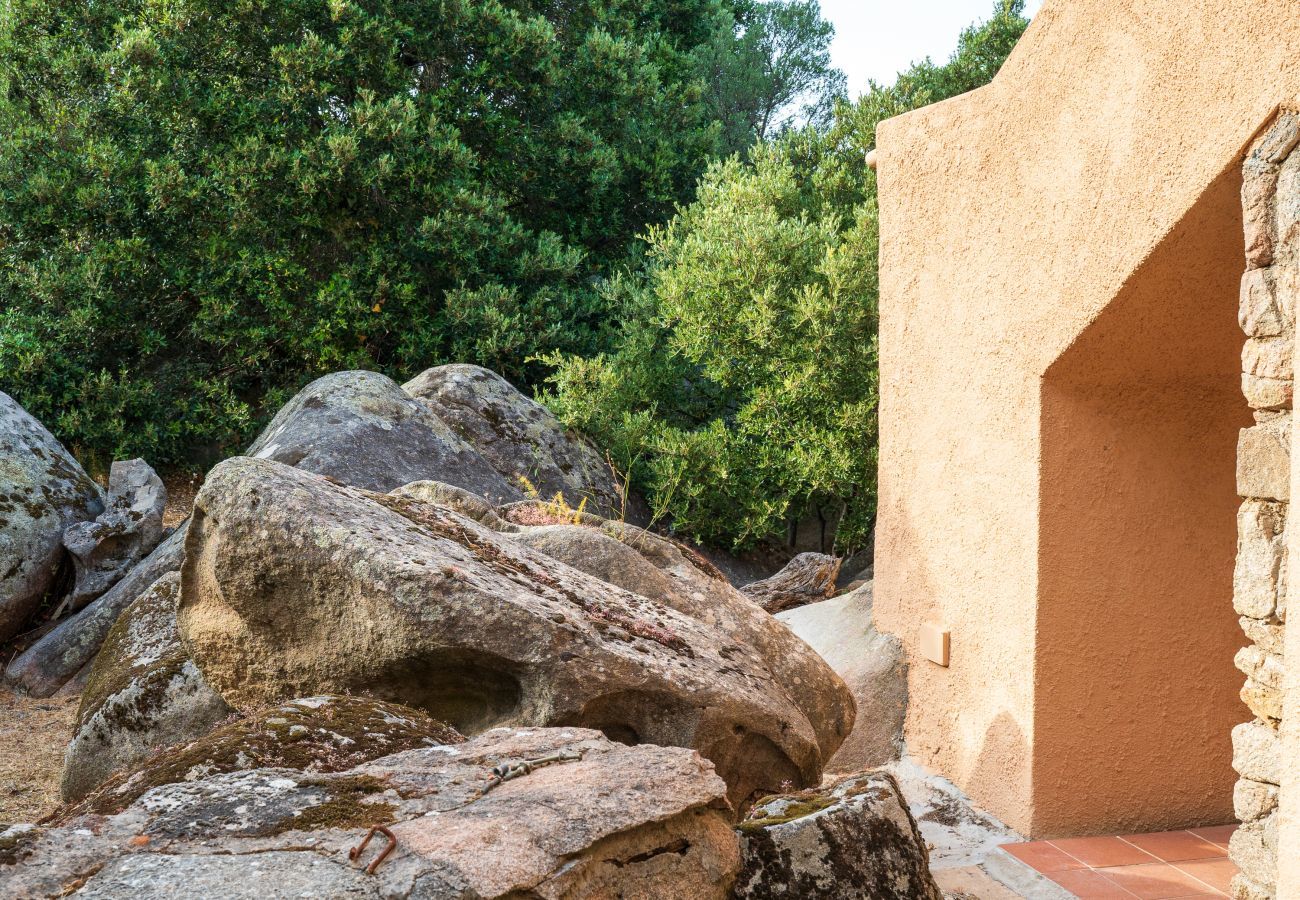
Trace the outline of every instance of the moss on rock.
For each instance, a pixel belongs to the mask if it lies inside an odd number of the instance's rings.
[[[388,783],[372,776],[359,775],[332,779],[322,783],[327,787],[328,797],[321,802],[271,824],[257,832],[255,836],[272,836],[292,831],[309,831],[327,828],[349,829],[374,827],[395,821],[396,807],[390,802],[365,802],[367,798],[388,790]]]

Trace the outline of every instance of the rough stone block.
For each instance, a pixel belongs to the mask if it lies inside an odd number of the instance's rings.
[[[1244,373],[1258,377],[1282,380],[1291,380],[1294,376],[1293,350],[1294,346],[1294,336],[1289,334],[1274,337],[1250,338],[1244,344],[1242,354],[1242,368]]]
[[[1241,875],[1236,875],[1231,882],[1229,896],[1234,900],[1276,900],[1271,890],[1255,884]]]
[[[1263,268],[1272,264],[1275,256],[1275,201],[1278,173],[1274,166],[1253,166],[1248,163],[1243,169],[1242,201],[1243,205],[1246,262],[1249,268]]]
[[[1258,646],[1267,653],[1281,655],[1284,644],[1285,629],[1280,622],[1273,620],[1261,620],[1243,616],[1239,621],[1243,631],[1250,641]]]
[[[1235,660],[1237,667],[1248,676],[1240,692],[1240,697],[1256,717],[1276,722],[1282,719],[1284,673],[1281,657],[1269,654],[1252,645],[1239,651]]]
[[[1234,607],[1239,615],[1262,620],[1268,618],[1275,610],[1279,584],[1279,576],[1284,550],[1283,534],[1287,511],[1282,503],[1247,499],[1238,510],[1238,549],[1234,572]]]
[[[1275,200],[1282,165],[1290,156],[1300,139],[1300,120],[1292,113],[1283,113],[1252,147],[1243,166],[1242,200],[1243,204],[1246,258],[1249,267],[1258,268],[1271,264],[1274,258],[1277,235]]]
[[[1258,820],[1244,823],[1234,832],[1229,845],[1229,855],[1245,878],[1270,891],[1276,883],[1278,855],[1277,830],[1277,813],[1273,812]]]
[[[1262,818],[1278,807],[1279,786],[1241,778],[1234,787],[1234,813],[1240,822],[1249,822]]]
[[[1256,717],[1277,722],[1281,720],[1283,707],[1283,694],[1280,688],[1263,684],[1253,679],[1247,679],[1239,693],[1240,698]]]
[[[1281,745],[1278,730],[1262,722],[1249,722],[1237,726],[1232,730],[1233,752],[1233,767],[1241,777],[1271,784],[1280,784],[1281,770]]]
[[[1240,671],[1263,684],[1281,690],[1284,682],[1284,671],[1282,657],[1268,652],[1257,646],[1252,645],[1241,649],[1236,655],[1234,662]]]
[[[1300,153],[1293,152],[1281,165],[1274,204],[1274,220],[1275,254],[1289,260],[1300,236]]]
[[[1242,392],[1249,406],[1257,410],[1283,410],[1292,408],[1293,392],[1293,382],[1289,380],[1259,377],[1249,374],[1242,374]]]
[[[1283,415],[1242,430],[1239,437],[1237,456],[1237,487],[1239,496],[1264,499],[1289,500],[1290,472],[1289,454],[1291,430],[1290,416]]]
[[[1239,312],[1239,323],[1243,331],[1251,337],[1267,337],[1281,335],[1288,325],[1278,304],[1275,270],[1271,267],[1246,270],[1241,282]]]

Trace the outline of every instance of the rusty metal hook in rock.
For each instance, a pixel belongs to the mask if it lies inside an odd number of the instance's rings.
[[[391,830],[384,826],[380,825],[372,827],[359,845],[349,850],[349,860],[355,862],[360,856],[376,833],[382,833],[388,840],[388,844],[370,864],[365,870],[368,875],[374,875],[379,866],[391,853],[397,846],[398,840]]]

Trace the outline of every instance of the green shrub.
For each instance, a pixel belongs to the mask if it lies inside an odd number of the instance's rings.
[[[885,118],[978,86],[992,77],[1026,26],[1019,0],[1000,0],[990,21],[966,30],[948,64],[919,63],[889,86],[875,86],[854,104],[841,104],[830,129],[789,132],[753,148],[746,162],[734,158],[709,168],[693,201],[667,226],[649,230],[645,265],[610,282],[605,295],[616,316],[619,350],[584,358],[556,353],[545,360],[557,368],[544,399],[568,424],[595,435],[650,499],[653,510],[686,536],[743,546],[778,533],[792,519],[815,513],[836,525],[835,548],[848,553],[867,543],[875,515],[877,443],[877,225],[874,176],[865,166],[865,152],[874,146],[876,125]]]

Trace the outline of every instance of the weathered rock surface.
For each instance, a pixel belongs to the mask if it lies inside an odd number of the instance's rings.
[[[410,396],[390,378],[373,372],[350,371],[331,374],[312,382],[286,404],[249,449],[247,455],[277,461],[369,490],[388,491],[414,481],[433,479],[463,487],[497,502],[524,496],[518,486],[506,480],[427,405]]]
[[[1244,823],[1237,828],[1230,840],[1230,856],[1240,871],[1235,880],[1244,882],[1243,887],[1253,887],[1257,892],[1261,889],[1268,896],[1275,896],[1278,864],[1278,812],[1274,811],[1259,820]]]
[[[248,455],[273,459],[365,489],[385,491],[413,482],[433,479],[495,503],[524,500],[525,494],[517,476],[525,473],[541,491],[561,491],[576,504],[588,496],[592,508],[620,510],[619,484],[594,449],[578,437],[567,434],[553,416],[492,373],[472,366],[445,366],[429,370],[408,384],[417,399],[385,376],[370,372],[340,372],[318,379],[289,401],[249,449]],[[104,595],[64,622],[9,666],[5,679],[36,696],[51,696],[92,659],[119,614],[154,580],[179,566],[181,537],[174,535]],[[634,499],[626,510],[635,519],[642,506]]]
[[[942,893],[931,878],[926,846],[893,778],[884,772],[870,772],[849,777],[828,788],[766,798],[754,807],[740,826],[743,867],[734,892],[737,898],[797,897],[801,900],[845,900],[852,897],[867,900],[942,900]]]
[[[103,493],[74,459],[48,431],[8,395],[0,391],[0,643],[20,633],[53,583],[64,555],[61,538],[65,529],[79,522],[92,520],[103,511]]]
[[[270,461],[237,458],[215,467],[197,498],[186,546],[179,620],[181,636],[209,682],[230,704],[245,710],[294,696],[365,691],[420,708],[470,734],[497,725],[571,725],[598,728],[623,740],[695,748],[715,763],[735,799],[789,781],[798,785],[817,784],[823,765],[852,727],[852,701],[842,683],[809,648],[803,647],[804,684],[777,675],[765,653],[719,623],[730,611],[714,609],[705,620],[580,572],[444,507],[349,488]],[[773,622],[770,638],[797,652],[801,644]],[[809,684],[828,685],[828,694],[809,704]]]
[[[120,615],[128,607],[162,576],[179,570],[187,524],[183,524],[103,595],[61,623],[10,664],[5,672],[5,680],[38,698],[51,696],[93,660]]]
[[[1232,731],[1233,757],[1232,766],[1243,778],[1281,785],[1284,765],[1281,740],[1277,729],[1259,722],[1238,724]]]
[[[623,898],[725,898],[739,866],[737,839],[729,824],[724,785],[707,762],[690,750],[651,746],[626,747],[583,729],[496,729],[465,744],[405,751],[337,774],[307,774],[287,769],[263,769],[209,776],[154,788],[118,815],[76,817],[62,826],[19,836],[0,867],[0,895],[26,897],[132,897],[219,896],[226,898],[302,897]],[[387,843],[379,834],[354,863],[347,855],[372,825],[386,824],[397,838],[396,848],[370,876],[364,869]],[[493,786],[492,768],[549,757],[559,759]]]
[[[1239,614],[1257,619],[1265,619],[1273,614],[1278,599],[1281,568],[1284,552],[1283,532],[1286,522],[1285,504],[1269,501],[1245,500],[1239,509],[1238,516],[1239,547],[1234,570],[1234,606]]]
[[[775,613],[827,599],[834,591],[840,568],[840,558],[820,553],[801,553],[780,571],[768,578],[745,585],[741,591],[769,613]]]
[[[73,558],[76,574],[75,587],[65,602],[70,609],[79,610],[122,578],[127,571],[155,549],[163,537],[163,517],[167,495],[162,481],[150,466],[141,459],[113,462],[110,469],[108,494],[105,509],[93,522],[80,522],[69,527],[63,534],[63,544]]]
[[[1238,442],[1237,457],[1237,492],[1240,496],[1285,501],[1289,500],[1291,421],[1289,416],[1281,415],[1240,431]]]
[[[811,721],[822,746],[838,745],[854,720],[853,699],[841,680],[810,646],[738,592],[712,564],[688,547],[635,526],[587,515],[583,525],[522,526],[512,529],[511,539],[605,582],[656,600],[714,628],[734,641],[753,647]],[[501,511],[506,516],[516,515],[521,503]]]
[[[496,470],[514,484],[523,475],[546,500],[559,493],[575,508],[585,499],[589,510],[600,514],[637,521],[645,520],[643,505],[634,499],[625,505],[622,488],[605,458],[586,440],[569,432],[546,408],[522,394],[497,373],[474,365],[456,364],[430,368],[402,386],[409,395],[425,403]]]
[[[828,600],[780,613],[775,617],[815,650],[844,681],[853,695],[857,713],[853,730],[826,767],[831,772],[855,772],[880,766],[900,757],[907,703],[907,673],[905,655],[898,637],[877,632],[872,615],[874,586],[869,582],[860,588]]]
[[[122,614],[110,632],[96,658],[79,708],[77,727],[66,752],[61,787],[64,801],[78,801],[113,773],[135,765],[155,749],[193,740],[206,733],[234,711],[208,685],[180,642],[176,626],[176,606],[179,595],[179,573],[170,572],[154,583]]]
[[[459,732],[415,709],[364,697],[323,696],[296,699],[224,725],[187,744],[160,749],[127,770],[113,775],[76,805],[60,814],[64,820],[89,812],[100,814],[119,813],[151,788],[217,774],[263,768],[288,768],[305,772],[337,772],[404,750],[464,743]]]

